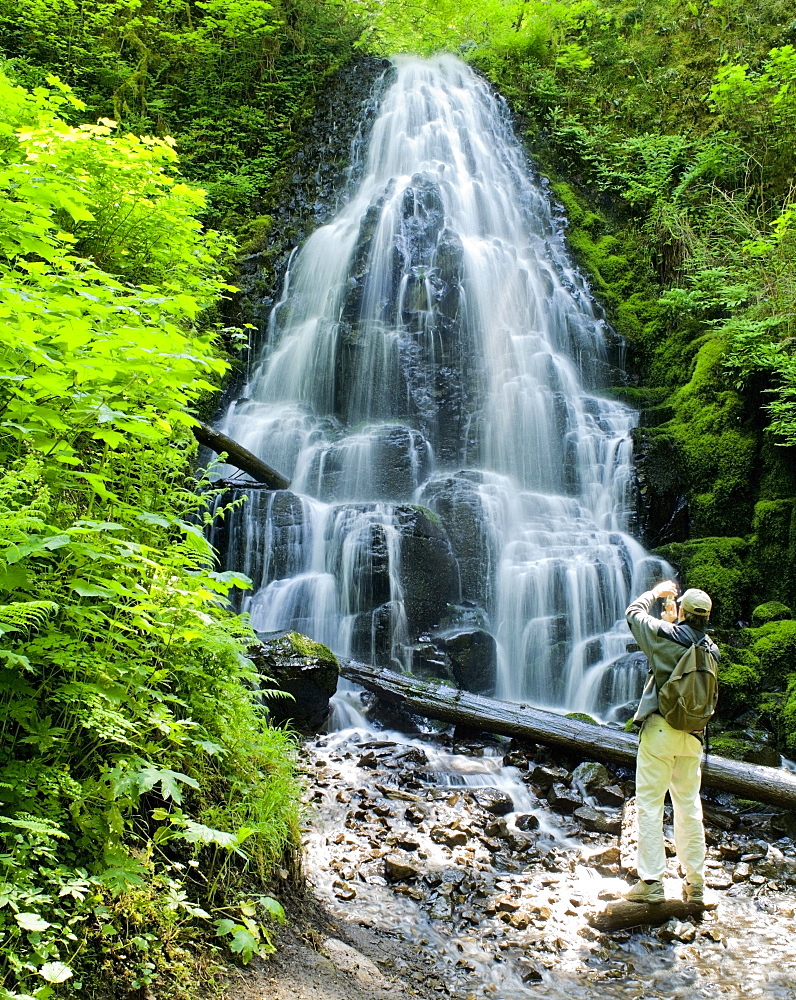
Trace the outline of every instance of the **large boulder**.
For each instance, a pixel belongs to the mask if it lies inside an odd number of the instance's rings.
[[[286,632],[277,634],[259,634],[260,643],[249,648],[248,654],[260,673],[262,687],[287,693],[290,698],[264,695],[263,700],[274,723],[289,723],[301,732],[314,732],[321,728],[328,714],[329,700],[336,690],[338,677],[338,661],[327,647],[295,632]]]

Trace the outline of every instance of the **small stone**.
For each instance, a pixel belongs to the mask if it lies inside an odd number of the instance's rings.
[[[621,814],[604,812],[587,805],[583,805],[573,811],[574,816],[586,829],[601,833],[619,833],[621,829]]]
[[[583,804],[582,798],[562,783],[554,783],[547,793],[547,800],[553,810],[563,815],[571,815],[577,808]]]
[[[426,817],[426,811],[421,807],[417,805],[411,805],[406,808],[404,815],[407,821],[415,825],[420,825]]]
[[[422,874],[423,869],[412,856],[402,851],[395,851],[384,856],[384,870],[386,877],[392,881],[403,881],[415,878]]]
[[[594,794],[597,801],[600,805],[612,807],[618,807],[623,805],[625,801],[625,794],[622,788],[615,784],[595,789]]]
[[[516,817],[515,824],[518,829],[524,831],[532,831],[538,829],[540,824],[537,816],[533,814],[521,814]]]
[[[748,880],[750,873],[750,866],[744,862],[740,862],[735,868],[732,875],[732,881],[735,883],[739,883]]]
[[[466,832],[462,830],[456,830],[438,825],[431,828],[430,835],[432,840],[437,843],[443,844],[449,847],[456,847],[465,845],[468,840],[468,836]]]
[[[596,789],[609,786],[614,781],[613,777],[604,765],[596,762],[583,762],[574,769],[571,776],[573,784],[586,790],[589,794],[593,794]]]
[[[483,808],[494,815],[498,816],[502,816],[514,811],[514,803],[510,795],[496,788],[485,787],[477,789],[472,796],[478,804]]]
[[[536,765],[530,773],[530,779],[531,783],[545,792],[549,790],[555,783],[568,784],[570,780],[570,774],[565,768],[548,765]]]

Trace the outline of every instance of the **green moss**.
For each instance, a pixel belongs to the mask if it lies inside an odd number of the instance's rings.
[[[565,209],[568,223],[567,241],[576,259],[588,275],[595,294],[605,307],[613,325],[621,336],[638,352],[644,353],[662,332],[662,315],[658,300],[658,291],[653,282],[648,263],[633,232],[620,227],[599,212],[569,183],[557,178],[553,183],[553,191]]]
[[[721,651],[721,659],[719,665],[719,699],[717,711],[720,718],[731,719],[745,711],[754,700],[755,695],[759,688],[761,677],[760,662],[758,657],[748,649],[736,648],[722,643],[720,647]]]
[[[771,601],[757,606],[752,612],[752,627],[758,627],[773,622],[792,619],[793,615],[790,608],[778,601]]]
[[[748,605],[749,582],[746,562],[749,546],[747,539],[734,537],[711,537],[696,539],[681,543],[674,543],[656,550],[656,553],[679,567],[681,578],[686,587],[695,587],[707,591],[713,602],[712,623],[730,628],[744,613]]]
[[[689,381],[673,393],[668,402],[673,407],[674,417],[660,428],[662,432],[672,436],[681,447],[690,505],[691,533],[695,536],[737,535],[751,530],[757,462],[757,435],[748,423],[744,402],[738,393],[727,387],[724,343],[717,338],[707,337],[690,344],[690,351],[697,349],[690,362],[691,375]],[[681,345],[669,341],[664,349],[670,352]]]
[[[710,749],[718,755],[741,761],[769,766],[778,766],[780,755],[774,744],[771,735],[762,731],[741,732],[733,731],[715,735],[709,734]]]
[[[747,630],[749,649],[760,661],[763,686],[768,689],[782,687],[787,683],[789,675],[796,669],[796,620],[772,621],[758,628]]]
[[[290,632],[285,637],[290,643],[295,653],[303,657],[320,661],[338,663],[337,658],[328,647],[305,636],[296,632]]]
[[[598,725],[600,724],[592,717],[586,713],[578,712],[574,712],[565,714],[565,718],[589,724]]]
[[[796,500],[759,501],[754,507],[753,526],[752,560],[756,576],[755,597],[759,603],[776,600],[793,605],[796,601]]]
[[[788,754],[796,754],[796,673],[791,673],[776,722],[777,733],[780,743]]]

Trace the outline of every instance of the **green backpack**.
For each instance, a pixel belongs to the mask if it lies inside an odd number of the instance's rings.
[[[708,649],[705,638],[687,648],[664,683],[658,687],[659,712],[672,728],[687,732],[699,732],[704,729],[714,713],[718,697],[718,663]]]

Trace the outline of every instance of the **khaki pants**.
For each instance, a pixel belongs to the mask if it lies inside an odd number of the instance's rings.
[[[695,736],[673,729],[659,714],[654,713],[644,722],[640,737],[636,774],[636,790],[639,830],[637,861],[638,876],[642,879],[660,879],[665,871],[666,863],[663,832],[664,799],[668,789],[672,800],[674,815],[674,836],[678,859],[691,883],[702,883],[704,878],[705,840],[700,796],[702,744]]]

